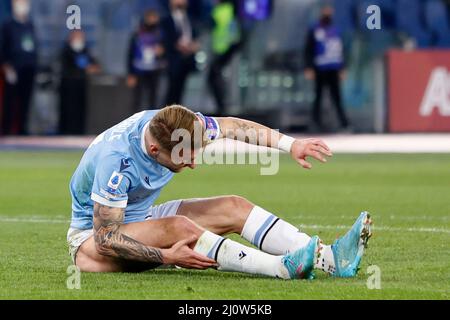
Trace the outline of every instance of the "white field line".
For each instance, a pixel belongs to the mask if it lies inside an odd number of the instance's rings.
[[[378,226],[374,225],[373,231],[402,232],[429,233],[441,233],[450,234],[450,229],[440,228],[429,228],[405,227],[400,227]],[[71,220],[61,219],[44,219],[32,217],[30,218],[20,218],[4,217],[0,217],[0,222],[7,223],[27,223],[62,224],[69,224]],[[305,224],[299,224],[298,227],[306,229],[327,229],[329,230],[342,229],[346,230],[350,228],[350,226],[344,225],[327,225]]]
[[[71,220],[65,219],[46,219],[30,217],[24,218],[23,218],[22,218],[0,217],[0,222],[11,223],[35,223],[62,224],[69,224]]]
[[[391,215],[389,216],[383,216],[382,219],[383,221],[392,220],[399,220],[406,221],[404,220],[415,221],[450,221],[450,216],[408,216],[404,217],[400,216]],[[297,216],[293,218],[298,221],[305,220],[320,220],[328,219],[327,217],[321,216]],[[338,218],[345,219],[349,219],[351,220],[355,218],[354,216],[342,215]],[[334,218],[337,218],[339,216],[335,215],[334,214]],[[377,220],[378,222],[378,217]]]
[[[376,232],[377,231],[399,232],[403,232],[428,233],[443,233],[450,234],[450,229],[438,228],[421,228],[409,227],[411,228],[405,227],[406,228],[401,227],[397,227],[379,226],[374,225],[372,230]],[[344,229],[346,230],[350,228],[350,226],[339,225],[335,226],[327,225],[312,225],[300,224],[299,226],[300,228],[321,229]]]

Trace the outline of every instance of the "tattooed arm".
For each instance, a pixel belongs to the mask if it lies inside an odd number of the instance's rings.
[[[94,236],[97,252],[101,255],[120,258],[127,260],[166,264],[174,264],[186,268],[205,269],[216,265],[215,261],[199,254],[192,250],[188,245],[198,240],[196,236],[178,241],[171,248],[165,249],[154,248],[143,244],[122,233],[119,228],[123,222],[125,209],[109,207],[98,203],[94,203]]]
[[[275,130],[255,122],[243,119],[231,117],[216,118],[220,125],[221,137],[240,141],[256,145],[276,148],[290,153],[293,159],[299,163],[304,168],[309,170],[313,166],[305,159],[310,156],[322,162],[326,162],[326,156],[332,156],[330,149],[321,139],[295,139],[282,134]]]
[[[164,261],[161,249],[149,247],[123,234],[120,230],[120,226],[123,222],[125,209],[121,208],[115,208],[95,203],[94,206],[94,237],[97,251],[102,255],[113,257],[122,258],[128,260],[158,263],[164,263]]]
[[[220,125],[221,137],[241,141],[252,144],[270,147],[277,148],[278,143],[282,136],[282,134],[275,130],[255,122],[243,119],[231,117],[220,117],[216,118]]]

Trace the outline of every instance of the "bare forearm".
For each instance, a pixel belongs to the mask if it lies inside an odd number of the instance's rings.
[[[313,166],[305,158],[312,157],[322,162],[326,162],[325,156],[332,157],[331,149],[320,139],[296,139],[287,135],[282,134],[274,130],[260,124],[247,120],[236,118],[229,117],[225,118],[217,118],[221,129],[221,137],[233,139],[253,144],[275,148],[290,154],[301,166],[309,170]]]
[[[251,121],[243,119],[230,117],[224,118],[217,118],[220,124],[223,137],[240,141],[252,144],[276,148],[278,145],[278,143],[282,136],[279,132],[261,124]]]

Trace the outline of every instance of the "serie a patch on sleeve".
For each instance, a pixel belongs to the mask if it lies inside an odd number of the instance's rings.
[[[108,191],[113,192],[117,191],[118,188],[123,179],[123,175],[115,171],[114,171],[109,180],[107,186],[108,184]]]

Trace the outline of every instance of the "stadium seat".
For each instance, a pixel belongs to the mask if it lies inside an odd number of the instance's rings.
[[[448,13],[444,4],[441,0],[429,0],[424,4],[425,22],[426,27],[433,33],[433,45],[439,47],[450,47],[450,35],[449,18]]]
[[[355,10],[355,0],[335,0],[333,3],[335,10],[335,19],[337,25],[343,33],[352,32],[355,28],[355,19],[356,15]]]
[[[423,20],[423,4],[422,0],[396,0],[396,12],[395,14],[398,30],[404,32],[415,39],[419,48],[428,47],[432,44],[432,37],[431,33],[427,31],[424,27]]]
[[[10,16],[11,12],[11,5],[9,1],[0,1],[0,25]]]

